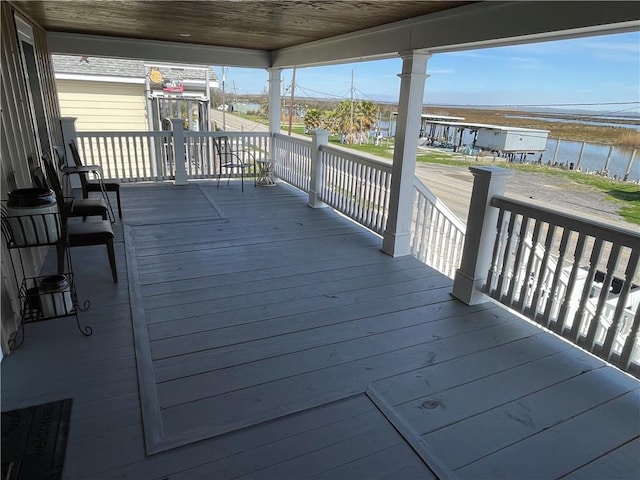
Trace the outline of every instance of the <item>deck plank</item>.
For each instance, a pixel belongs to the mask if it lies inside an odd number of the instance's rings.
[[[457,470],[461,478],[476,478],[480,475],[496,478],[508,478],[512,472],[517,471],[522,479],[558,478],[573,471],[578,467],[595,459],[623,444],[637,437],[639,421],[640,389],[635,390],[609,401],[517,443],[508,449],[503,449]],[[560,444],[569,446],[560,453],[557,449]],[[591,430],[594,435],[586,435]],[[597,434],[593,426],[597,426]]]
[[[358,478],[375,479],[389,478],[400,479],[407,479],[418,478],[426,480],[437,480],[435,476],[423,462],[415,462],[416,454],[403,442],[382,450],[373,452],[366,456],[358,458],[331,469],[314,474],[308,478],[329,480],[340,479],[354,479]]]
[[[591,462],[578,468],[562,478],[571,479],[588,479],[597,480],[608,478],[635,480],[640,472],[640,436],[625,444],[595,459]]]
[[[421,436],[483,412],[497,405],[501,405],[533,394],[547,387],[601,367],[603,363],[584,352],[574,351],[569,353],[560,352],[466,384],[433,394],[429,394],[396,407],[398,413],[406,419]],[[469,402],[470,392],[483,392],[473,402]],[[568,357],[572,361],[564,361]]]
[[[432,445],[436,454],[455,470],[525,439],[537,433],[560,424],[573,416],[586,412],[636,388],[635,381],[620,379],[616,383],[609,381],[607,369],[599,368],[547,387],[532,394],[512,401],[424,436],[424,440]]]

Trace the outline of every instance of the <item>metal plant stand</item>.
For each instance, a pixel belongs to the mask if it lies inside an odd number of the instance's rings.
[[[77,297],[71,260],[65,229],[59,212],[30,215],[10,216],[3,204],[2,209],[2,233],[8,249],[14,278],[18,291],[20,314],[20,324],[17,330],[9,340],[9,349],[14,350],[21,346],[25,337],[24,324],[64,317],[75,317],[78,330],[85,336],[89,336],[93,333],[91,327],[87,325],[82,326],[78,317],[78,312],[88,310],[91,302],[87,301],[80,305]],[[58,272],[54,275],[27,276],[25,271],[23,253],[25,249],[45,247],[52,246],[57,249],[64,248],[66,259],[63,272]]]

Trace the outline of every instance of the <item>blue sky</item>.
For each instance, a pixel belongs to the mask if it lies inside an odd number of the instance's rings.
[[[424,103],[466,105],[535,105],[637,102],[629,105],[603,105],[574,107],[612,112],[625,110],[640,113],[640,32],[620,34],[460,52],[436,54],[429,59],[427,71],[431,76],[426,80]],[[398,98],[401,59],[296,69],[296,98],[305,96],[349,98],[352,70],[354,78],[355,98],[395,102]],[[264,70],[227,68],[225,90],[229,93],[260,93],[267,88],[267,74]],[[285,89],[291,85],[292,70],[286,70],[281,73]],[[213,68],[221,79],[221,68],[217,66]]]

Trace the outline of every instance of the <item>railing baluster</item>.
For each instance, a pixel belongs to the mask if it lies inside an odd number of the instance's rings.
[[[618,262],[621,247],[617,244],[614,244],[608,258],[606,269],[605,277],[603,281],[595,313],[591,319],[585,342],[589,351],[594,351],[596,340],[596,334],[598,330],[598,327],[602,327],[599,321],[605,304],[608,299],[613,277],[614,271]]]
[[[616,363],[621,368],[629,372],[631,365],[633,352],[639,340],[640,322],[640,305],[636,310],[633,323],[625,341],[620,357]],[[636,362],[636,369],[638,368],[638,364]]]
[[[556,294],[558,291],[559,282],[563,272],[564,260],[570,234],[570,230],[567,228],[563,228],[563,230],[559,248],[559,254],[556,261],[556,265],[550,290],[543,313],[543,318],[547,327],[550,326],[552,319],[552,311],[557,303],[557,299]]]
[[[571,337],[572,333],[568,332],[568,335],[565,335],[564,328],[569,317],[573,302],[574,293],[576,285],[578,273],[580,270],[580,262],[584,254],[584,250],[586,245],[586,236],[583,234],[579,234],[578,240],[574,252],[574,263],[570,275],[564,299],[561,306],[555,331],[565,336]],[[573,329],[573,322],[571,325],[571,332]]]
[[[513,260],[513,253],[516,247],[515,243],[518,241],[518,235],[516,232],[516,224],[518,216],[514,213],[511,213],[506,233],[507,237],[504,250],[502,264],[501,274],[498,280],[498,294],[501,300],[505,298],[512,284],[515,280],[512,270]]]
[[[418,194],[417,190],[416,192],[417,197],[418,195],[419,207],[417,210],[417,214],[420,218],[421,227],[417,241],[417,255],[420,260],[424,260],[426,247],[425,241],[426,235],[428,230],[427,219],[429,212],[428,212],[430,204],[427,202],[425,197]]]
[[[497,223],[496,224],[496,241],[494,242],[491,265],[489,270],[485,287],[485,291],[491,296],[495,298],[495,280],[499,274],[498,270],[499,268],[500,251],[502,243],[502,228],[504,221],[505,210],[500,210]]]
[[[536,219],[534,222],[534,227],[531,245],[528,257],[527,265],[524,271],[524,275],[519,297],[516,303],[516,308],[520,310],[524,310],[524,308],[528,307],[526,300],[530,290],[531,275],[534,270],[534,263],[536,259],[536,252],[535,252],[541,229],[541,222]]]
[[[618,297],[616,306],[612,321],[607,331],[602,350],[603,356],[607,360],[611,359],[614,341],[620,327],[620,321],[622,317],[628,301],[629,295],[640,261],[640,248],[632,250],[630,257],[625,270],[625,279]],[[640,311],[640,307],[636,308]],[[628,337],[631,337],[630,332]]]
[[[531,318],[536,322],[539,309],[539,304],[541,300],[544,301],[546,286],[548,266],[549,259],[556,232],[556,226],[548,223],[547,226],[546,239],[544,247],[544,251],[542,260],[540,264],[537,276],[537,280],[534,291],[531,307]]]
[[[603,243],[602,239],[598,238],[593,246],[590,258],[590,265],[589,270],[586,276],[578,309],[575,313],[571,331],[571,338],[582,346],[584,342],[581,339],[581,330],[583,317],[585,316],[587,303],[591,290],[595,276],[597,265],[600,255]]]
[[[518,243],[515,257],[513,265],[514,265],[514,270],[507,294],[507,305],[512,306],[515,300],[514,293],[520,290],[522,281],[524,276],[520,267],[522,261],[524,249],[528,233],[530,218],[526,216],[522,216],[517,242]]]

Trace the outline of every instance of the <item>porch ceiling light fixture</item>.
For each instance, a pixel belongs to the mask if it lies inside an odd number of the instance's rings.
[[[192,35],[189,33],[179,33],[179,36],[184,37],[189,37]]]

